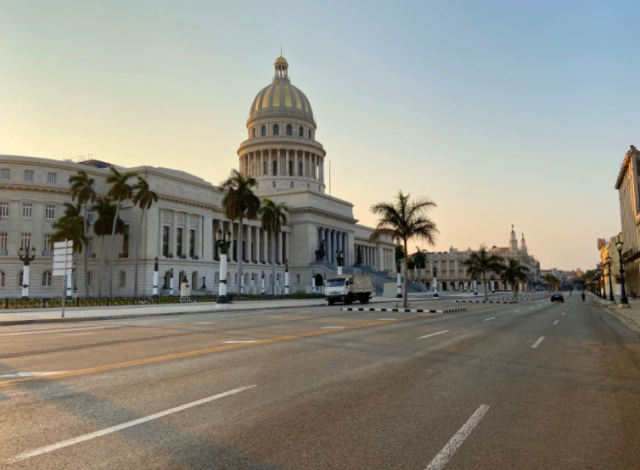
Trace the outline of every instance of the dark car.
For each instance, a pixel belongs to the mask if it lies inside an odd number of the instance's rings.
[[[560,302],[564,302],[564,298],[562,294],[558,293],[551,295],[551,302],[560,301]]]

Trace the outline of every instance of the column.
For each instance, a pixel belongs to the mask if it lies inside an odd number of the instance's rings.
[[[185,217],[185,232],[183,235],[183,245],[186,249],[183,248],[183,254],[185,254],[187,259],[191,258],[190,257],[190,231],[191,227],[190,222],[190,214],[186,212]]]
[[[228,256],[230,262],[237,262],[236,256],[234,253],[234,247],[236,246],[235,235],[236,232],[235,227],[235,223],[231,222],[229,222],[229,229],[231,232],[231,243],[230,247],[229,258]]]
[[[342,243],[344,254],[344,265],[348,267],[348,259],[349,261],[348,254],[348,234],[343,232],[342,236],[343,238],[343,245]]]
[[[298,152],[296,149],[294,152],[294,176],[299,176],[298,173]]]
[[[318,227],[318,239],[319,237],[318,250],[322,244],[322,243],[324,240],[324,229],[320,227]],[[326,243],[325,245],[325,251],[326,249]],[[304,166],[304,163],[303,164]]]
[[[291,234],[290,232],[286,232],[286,259],[288,259],[290,263],[291,261],[291,256],[290,252],[291,252],[290,248],[291,242]]]
[[[291,176],[289,170],[289,161],[290,163],[289,156],[289,149],[285,149],[286,160],[285,165],[285,173],[287,176]]]
[[[333,243],[332,236],[333,230],[329,229],[327,229],[327,242],[328,248],[327,253],[328,257],[327,258],[329,262],[333,262]]]
[[[176,211],[173,211],[173,225],[171,230],[172,234],[171,244],[171,248],[170,255],[171,253],[174,257],[177,256],[177,215],[178,215]]]
[[[163,236],[164,230],[163,232],[164,220],[164,213],[163,209],[159,207],[158,209],[159,213],[159,227],[158,248],[158,256],[162,256],[163,240]]]
[[[337,231],[333,230],[332,231],[332,244],[331,261],[334,262],[336,261],[335,254],[335,253],[337,249]]]
[[[199,260],[203,258],[203,229],[204,225],[203,216],[199,215],[197,220],[196,243],[195,253],[198,257]]]
[[[278,234],[277,240],[276,253],[276,259],[278,262],[283,263],[284,259],[283,258],[282,241],[283,237],[282,232],[281,230]]]
[[[269,254],[268,245],[268,234],[266,230],[263,230],[263,236],[264,240],[263,247],[263,260],[266,262],[264,263],[268,262],[268,252]]]
[[[246,242],[247,262],[251,263],[253,259],[252,254],[252,236],[253,228],[251,225],[247,225],[247,238]]]
[[[256,227],[256,241],[255,258],[258,263],[262,262],[261,244],[261,229],[260,227]]]
[[[260,151],[260,156],[258,174],[260,176],[264,176],[264,158],[263,151]]]
[[[306,169],[305,152],[303,151],[301,152],[302,170],[302,175],[300,176],[305,177],[306,175]]]

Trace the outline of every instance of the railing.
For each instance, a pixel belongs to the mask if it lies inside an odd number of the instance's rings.
[[[112,306],[148,305],[163,304],[175,304],[180,303],[180,295],[172,296],[140,297],[88,298],[83,298],[79,297],[66,302],[66,307],[89,307]],[[12,299],[10,298],[0,299],[0,310],[5,309],[46,308],[61,308],[61,298],[18,298]],[[307,299],[319,299],[324,298],[324,294],[297,293],[286,295],[244,295],[240,299],[236,293],[227,295],[231,302],[261,301],[268,300],[283,300],[292,299],[296,300]],[[189,303],[216,302],[218,296],[214,295],[194,295],[190,297]]]

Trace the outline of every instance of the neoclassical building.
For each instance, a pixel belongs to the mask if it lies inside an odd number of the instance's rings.
[[[258,293],[263,275],[268,292],[272,283],[283,293],[285,261],[289,262],[291,291],[310,291],[312,274],[317,285],[337,271],[336,251],[344,251],[346,272],[353,266],[374,274],[379,283],[389,278],[394,268],[394,244],[389,238],[368,242],[373,229],[359,224],[353,213],[353,204],[325,193],[324,148],[316,139],[317,127],[308,97],[289,81],[287,60],[280,56],[275,63],[275,75],[271,84],[260,90],[252,102],[247,123],[248,138],[240,144],[238,151],[240,172],[255,177],[258,183],[255,192],[261,198],[268,198],[289,207],[289,222],[277,236],[262,230],[259,221],[244,221],[243,247],[238,246],[238,222],[225,219],[221,206],[223,194],[220,188],[198,176],[174,169],[145,166],[118,169],[134,172],[148,181],[151,189],[159,195],[159,201],[143,213],[128,200],[120,211],[125,224],[124,234],[116,235],[113,284],[115,296],[133,295],[134,248],[139,242],[139,295],[151,295],[155,257],[159,260],[160,294],[169,294],[170,275],[174,272],[175,296],[180,281],[185,278],[195,293],[216,293],[219,285],[219,263],[214,245],[216,233],[219,229],[233,233],[229,269],[229,289],[236,292],[240,283],[237,272],[238,257],[243,257],[245,291]],[[96,180],[95,189],[99,195],[106,195],[110,163],[95,160],[63,161],[34,157],[0,155],[0,297],[19,297],[21,292],[23,266],[17,255],[20,247],[35,246],[37,253],[30,270],[30,296],[61,296],[62,279],[52,276],[52,224],[62,216],[65,202],[71,202],[68,178],[81,170]],[[97,296],[101,277],[103,297],[108,291],[108,266],[110,238],[98,239],[90,226],[89,241],[89,288],[91,296]],[[81,255],[77,264],[77,285],[79,295],[85,294]],[[276,243],[276,277],[271,279],[271,244]],[[101,275],[99,259],[104,246],[105,260]],[[224,172],[216,176],[221,182],[229,172]],[[85,214],[93,223],[94,213]]]

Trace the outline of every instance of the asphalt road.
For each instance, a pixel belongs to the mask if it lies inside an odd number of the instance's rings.
[[[450,300],[423,302],[430,308],[470,308],[465,312],[441,314],[342,311],[340,307],[209,314],[73,324],[30,325],[0,328],[0,467],[15,469],[351,469],[384,470],[488,469],[640,469],[640,337],[602,309],[575,296],[563,304],[551,304],[548,299],[514,304],[455,304]]]

